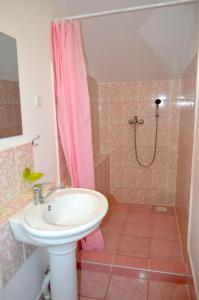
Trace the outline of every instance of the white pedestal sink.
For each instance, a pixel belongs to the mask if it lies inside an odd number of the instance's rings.
[[[78,296],[77,289],[76,258],[76,247],[77,241],[94,231],[100,224],[108,209],[108,203],[106,198],[100,193],[92,190],[71,188],[57,191],[56,191],[42,204],[36,205],[32,202],[19,213],[9,219],[10,226],[14,235],[17,240],[34,245],[47,247],[50,258],[50,270],[52,300],[77,300]]]

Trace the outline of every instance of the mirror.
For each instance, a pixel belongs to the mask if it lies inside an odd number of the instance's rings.
[[[5,34],[0,32],[0,138],[15,136],[22,134],[22,130],[21,109],[20,102],[19,81],[18,72],[17,51],[17,47],[15,39]]]

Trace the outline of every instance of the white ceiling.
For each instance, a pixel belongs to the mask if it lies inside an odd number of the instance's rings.
[[[189,65],[196,53],[196,48],[195,44],[196,36],[196,4],[191,4],[187,5],[181,5],[159,9],[155,9],[96,18],[81,21],[82,25],[82,33],[88,73],[92,75],[100,82],[109,82],[139,80],[167,79],[181,77],[184,71]],[[165,0],[108,0],[103,0],[99,1],[89,0],[80,1],[76,0],[55,0],[58,9],[54,17],[70,16],[74,15],[120,8],[151,3],[168,2]]]

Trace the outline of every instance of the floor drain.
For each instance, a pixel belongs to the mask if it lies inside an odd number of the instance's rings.
[[[167,207],[157,206],[156,209],[157,212],[167,212],[168,211]]]

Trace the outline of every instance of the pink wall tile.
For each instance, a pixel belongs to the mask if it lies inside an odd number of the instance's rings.
[[[175,105],[176,98],[179,92],[179,80],[169,80],[167,81],[152,81],[104,84],[98,83],[99,101],[102,105],[100,109],[99,120],[100,150],[110,154],[110,170],[111,192],[117,200],[121,202],[138,203],[147,203],[174,204],[175,200],[175,186],[176,178],[177,158],[176,153],[178,149],[179,108]],[[155,112],[154,100],[161,95],[164,95],[165,99],[160,107],[157,158],[152,168],[148,169],[142,169],[137,163],[135,159],[133,133],[133,127],[128,124],[128,119],[136,115],[145,119],[144,125],[138,128],[138,151],[142,161],[146,163],[151,160],[153,153],[155,122],[154,116]],[[168,164],[168,157],[172,157],[172,163]]]
[[[10,279],[13,276],[24,261],[23,250],[23,244],[16,241],[13,237],[8,223],[7,222],[5,223],[0,225],[0,255],[1,267],[0,271],[1,279],[2,286],[6,285],[6,284]]]
[[[187,236],[188,226],[189,204],[191,171],[192,153],[193,135],[194,113],[194,108],[196,92],[196,73],[197,59],[195,58],[192,64],[191,76],[185,72],[184,77],[181,81],[181,96],[178,100],[177,104],[180,110],[179,133],[179,141],[178,156],[177,169],[176,192],[176,209],[178,220],[182,243],[184,259],[187,261],[188,256],[187,249]]]
[[[1,151],[0,154],[0,170],[1,168],[0,177],[0,206],[2,207],[6,205],[10,199],[16,197],[16,196],[19,192],[19,184],[17,176],[16,169],[15,153],[14,149],[7,149],[9,150]]]
[[[0,167],[1,171],[0,180],[0,259],[1,263],[0,274],[0,279],[2,287],[9,281],[26,259],[30,256],[35,249],[35,247],[29,246],[16,241],[13,237],[8,222],[8,217],[15,213],[17,209],[25,205],[30,198],[30,193],[27,193],[31,185],[24,182],[22,175],[23,170],[26,166],[33,170],[33,159],[32,146],[29,142],[28,144],[22,145],[0,152]]]
[[[26,190],[32,186],[32,183],[28,183],[24,181],[22,175],[24,168],[28,167],[29,168],[33,171],[34,171],[33,160],[33,152],[32,145],[31,143],[16,147],[15,151],[16,159],[17,175],[19,182],[20,186],[20,190],[21,192]]]

